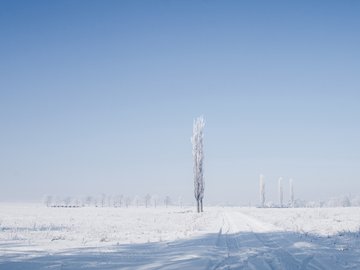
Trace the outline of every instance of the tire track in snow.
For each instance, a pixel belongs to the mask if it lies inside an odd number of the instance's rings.
[[[238,234],[239,230],[237,226],[233,221],[228,215],[227,213],[223,213],[223,225],[220,230],[217,243],[219,249],[225,249],[225,253],[222,259],[216,264],[208,268],[213,270],[232,269],[254,269],[275,270],[275,269],[271,262],[266,260],[258,261],[254,264],[249,261],[249,258],[259,255],[253,251],[250,255],[248,251],[248,247],[242,246],[241,241],[244,237]],[[246,239],[246,241],[254,242],[258,240],[252,236],[251,239]]]
[[[317,260],[311,255],[304,258],[298,258],[285,249],[284,238],[279,242],[271,238],[271,233],[276,233],[277,229],[273,225],[264,223],[238,212],[232,211],[223,214],[223,224],[220,229],[217,241],[218,248],[226,250],[221,260],[217,264],[207,268],[212,270],[233,269],[261,269],[278,270],[297,269],[302,270],[309,269],[320,270],[329,269]]]
[[[279,232],[278,228],[271,224],[267,224],[240,212],[234,212],[233,215],[237,215],[248,226],[251,231],[260,242],[267,248],[272,251],[272,256],[278,263],[278,268],[274,269],[298,269],[302,270],[309,269],[320,270],[333,269],[335,262],[333,262],[334,264],[329,265],[325,265],[321,262],[312,254],[308,255],[304,258],[298,258],[299,256],[294,255],[290,252],[285,249],[285,246],[290,246],[294,244],[290,240],[283,236],[279,233],[276,239],[271,238],[271,232]]]

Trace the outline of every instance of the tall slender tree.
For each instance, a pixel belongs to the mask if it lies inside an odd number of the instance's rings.
[[[278,181],[278,188],[279,202],[279,206],[282,207],[283,207],[283,190],[282,181],[282,177],[280,177]]]
[[[291,179],[289,180],[290,196],[290,203],[291,207],[294,207],[294,190],[293,183],[293,179]]]
[[[204,158],[203,147],[203,130],[205,125],[204,118],[201,116],[194,120],[193,125],[193,134],[191,138],[192,146],[192,152],[194,164],[193,168],[194,178],[194,194],[197,204],[197,212],[203,212],[203,203],[204,191],[203,162]]]
[[[259,188],[260,194],[260,203],[261,207],[264,207],[265,205],[265,186],[264,177],[261,173],[260,176],[260,184]]]

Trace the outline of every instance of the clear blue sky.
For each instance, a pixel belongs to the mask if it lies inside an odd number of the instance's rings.
[[[296,198],[323,199],[340,194],[360,195],[360,15],[360,1],[0,1],[0,200],[36,200],[47,194],[63,195],[110,194],[143,195],[149,192],[175,197],[182,195],[186,201],[193,201],[192,163],[190,139],[193,118],[203,114],[206,120],[205,135],[205,202],[258,203],[258,176],[264,173],[269,200],[275,201],[277,177],[294,178]]]

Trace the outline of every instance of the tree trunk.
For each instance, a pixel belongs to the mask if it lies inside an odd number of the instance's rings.
[[[197,201],[197,211],[199,214],[200,210],[200,203],[198,199]]]
[[[200,200],[201,212],[203,212],[203,200],[202,199]]]

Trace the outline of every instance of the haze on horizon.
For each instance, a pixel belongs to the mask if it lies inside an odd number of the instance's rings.
[[[237,204],[259,203],[259,175],[264,173],[268,200],[276,201],[277,181],[280,176],[284,178],[286,199],[288,178],[294,178],[295,197],[308,200],[323,200],[338,195],[360,195],[360,105],[360,34],[360,3],[356,1],[305,1],[297,2],[275,1],[230,1],[224,2],[201,1],[0,1],[0,201],[38,201],[46,194],[69,196],[108,194],[143,195],[147,193],[183,198],[186,202],[194,202],[191,147],[192,122],[195,117],[203,114],[206,122],[204,133],[205,170],[205,203],[227,202]]]

